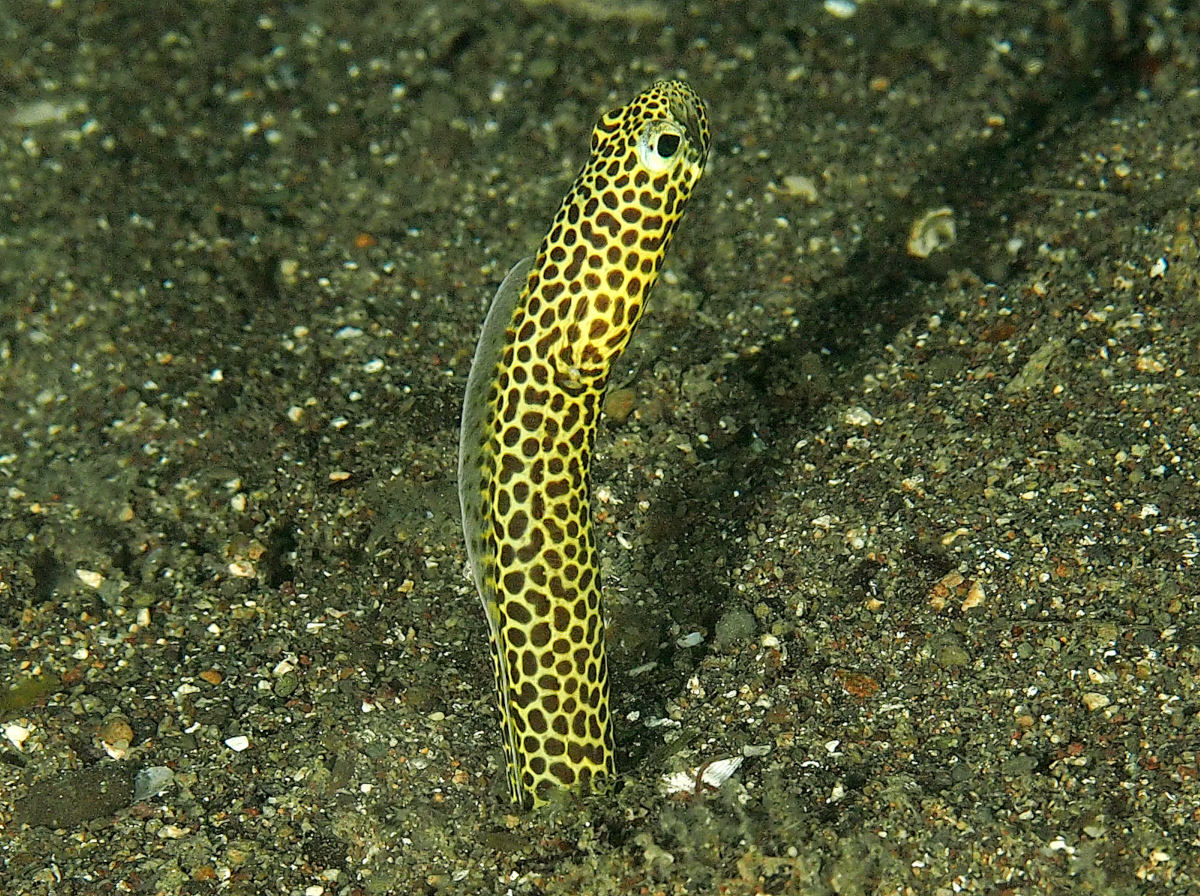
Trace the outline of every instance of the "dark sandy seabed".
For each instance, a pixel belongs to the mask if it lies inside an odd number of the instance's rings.
[[[0,655],[3,673],[0,892],[8,894],[953,894],[1200,893],[1200,466],[1200,13],[1167,0],[881,0],[787,3],[65,3],[16,1],[0,11]],[[521,815],[508,805],[482,615],[465,576],[454,485],[458,411],[478,324],[503,273],[534,247],[585,154],[595,117],[663,75],[686,77],[710,103],[715,152],[637,338],[615,376],[593,470],[605,578],[621,774],[618,789]],[[664,794],[663,779],[736,757],[745,761],[724,785]],[[935,250],[915,257],[906,243],[919,221]]]

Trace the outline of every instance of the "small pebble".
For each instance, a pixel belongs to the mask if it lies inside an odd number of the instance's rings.
[[[781,193],[790,197],[801,198],[810,204],[818,202],[819,194],[815,181],[810,177],[803,175],[792,174],[784,177]]]
[[[20,724],[14,723],[10,723],[4,726],[4,737],[19,751],[23,750],[23,744],[27,740],[31,733],[31,729]]]
[[[844,419],[848,425],[863,427],[869,426],[874,422],[874,417],[869,411],[864,408],[855,406],[849,409],[845,412]]]
[[[134,779],[134,801],[138,802],[159,795],[173,782],[174,774],[170,768],[163,766],[153,766],[145,768],[138,772]]]
[[[724,648],[730,647],[753,638],[756,632],[757,625],[754,616],[748,611],[740,607],[732,607],[716,622],[714,634],[717,645]]]
[[[256,574],[254,565],[248,561],[244,560],[240,560],[232,562],[228,566],[228,570],[231,575],[238,578],[253,578]]]
[[[86,585],[95,589],[99,589],[105,582],[105,577],[99,573],[94,571],[83,569],[76,569],[75,573],[78,579]]]
[[[633,389],[622,388],[613,390],[609,393],[605,402],[604,409],[607,416],[617,423],[622,423],[629,417],[635,404],[636,394]]]
[[[114,718],[101,726],[97,733],[99,739],[106,753],[113,759],[123,759],[128,754],[128,750],[133,738],[133,731],[129,722],[122,718]]]

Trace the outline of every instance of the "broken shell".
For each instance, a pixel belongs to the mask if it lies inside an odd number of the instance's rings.
[[[228,564],[228,570],[231,575],[238,578],[252,578],[256,576],[255,566],[247,560],[237,560]]]
[[[963,612],[981,606],[985,600],[985,593],[983,587],[977,579],[971,585],[965,598],[962,603],[961,608]]]
[[[113,759],[123,759],[127,754],[133,738],[133,731],[129,722],[122,718],[114,718],[101,726],[97,733],[99,739],[106,753]]]
[[[665,775],[662,780],[662,787],[668,795],[678,793],[693,793],[701,791],[705,787],[717,789],[728,780],[744,762],[745,756],[735,756],[707,763],[694,770]]]
[[[956,227],[953,210],[949,207],[942,207],[937,209],[929,210],[912,224],[907,244],[907,250],[910,256],[923,259],[938,251],[944,251],[956,242]]]

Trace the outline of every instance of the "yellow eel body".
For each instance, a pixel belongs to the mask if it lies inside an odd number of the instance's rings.
[[[468,562],[486,612],[512,799],[523,806],[539,806],[555,787],[592,788],[614,772],[614,746],[598,564],[589,506],[589,468],[598,417],[613,365],[628,344],[662,264],[664,252],[703,169],[710,143],[706,108],[689,86],[677,81],[661,81],[600,119],[592,132],[590,157],[563,201],[535,255],[518,263],[504,280],[489,310],[469,375],[460,435],[459,490]]]

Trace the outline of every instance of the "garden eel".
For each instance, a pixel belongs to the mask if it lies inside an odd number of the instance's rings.
[[[704,167],[710,140],[705,106],[689,86],[678,81],[661,81],[600,119],[592,132],[590,157],[569,190],[535,256],[518,261],[501,284],[486,317],[468,379],[460,435],[459,492],[469,566],[487,615],[512,801],[527,807],[541,805],[555,787],[592,788],[614,772],[614,747],[598,562],[590,516],[589,469],[598,417],[612,368],[630,339],[661,266],[665,250]]]

